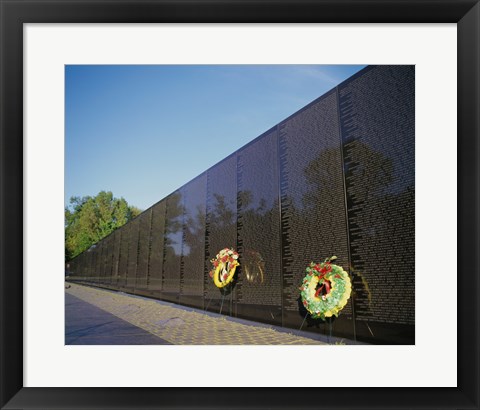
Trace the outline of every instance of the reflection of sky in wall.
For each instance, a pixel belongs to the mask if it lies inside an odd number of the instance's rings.
[[[96,195],[100,190],[111,190],[116,197],[123,197],[131,204],[146,209],[210,167],[358,71],[364,66],[315,66],[301,65],[255,66],[103,66],[69,66],[65,70],[65,131],[66,135],[65,158],[65,203],[72,196]]]
[[[171,245],[173,249],[175,254],[179,256],[182,255],[182,233],[180,232],[178,233],[169,235],[169,237],[173,242]]]

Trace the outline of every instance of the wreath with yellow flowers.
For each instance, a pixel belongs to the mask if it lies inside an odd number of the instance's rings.
[[[328,317],[337,316],[341,310],[345,307],[351,294],[351,282],[348,273],[341,267],[330,262],[337,258],[334,256],[327,259],[322,263],[317,263],[311,262],[306,269],[307,274],[303,280],[302,286],[300,288],[303,305],[314,319],[320,318],[324,320]]]
[[[214,283],[218,288],[222,288],[226,286],[232,282],[235,273],[236,267],[240,265],[238,261],[239,254],[231,248],[224,248],[218,253],[214,259],[211,259],[211,263],[212,263],[214,267],[209,273],[210,277],[213,279]]]

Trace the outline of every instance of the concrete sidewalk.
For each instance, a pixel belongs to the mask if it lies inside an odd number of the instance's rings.
[[[272,326],[245,321],[175,305],[170,303],[112,291],[69,283],[69,287],[66,291],[66,344],[163,344],[186,345],[310,345],[327,344],[313,337],[306,337],[305,332],[300,332],[289,329],[279,329]],[[98,329],[94,333],[82,331],[82,325],[85,330],[89,325],[93,329]],[[75,324],[82,315],[81,310],[85,310],[83,322]],[[77,308],[74,312],[75,303]]]

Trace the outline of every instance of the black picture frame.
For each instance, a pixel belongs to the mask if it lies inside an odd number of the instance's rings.
[[[1,65],[0,212],[1,311],[0,328],[0,405],[2,409],[117,408],[249,409],[358,408],[413,408],[479,409],[479,249],[479,186],[480,6],[477,0],[387,0],[379,1],[357,0],[285,0],[258,1],[212,0],[185,1],[149,0],[128,1],[88,0],[0,0],[1,33],[0,38]],[[150,23],[154,22],[265,23],[312,23],[316,22],[339,23],[457,23],[458,43],[458,218],[458,352],[458,388],[332,388],[315,389],[245,388],[239,389],[195,388],[23,388],[23,90],[23,23]],[[439,329],[439,340],[443,330]]]

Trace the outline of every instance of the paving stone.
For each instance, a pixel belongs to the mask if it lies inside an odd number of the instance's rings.
[[[154,300],[72,283],[70,288],[66,289],[66,293],[110,314],[168,343],[177,345],[186,344],[249,345],[247,344],[264,345],[294,344],[299,345],[326,344],[321,341],[275,330],[268,327],[249,325],[232,321],[220,316],[215,317],[208,314],[185,309],[184,307],[173,307]]]

